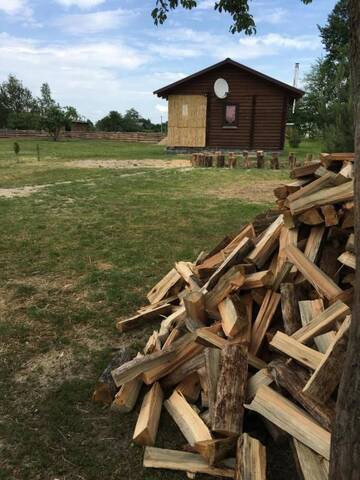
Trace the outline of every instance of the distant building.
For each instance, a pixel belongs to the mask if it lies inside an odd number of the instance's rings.
[[[89,131],[89,126],[88,122],[84,121],[75,121],[71,122],[71,132],[84,132]]]
[[[229,149],[281,151],[284,145],[288,108],[294,100],[302,97],[303,91],[268,76],[227,58],[223,61],[155,91],[154,94],[168,100],[168,135],[167,142],[168,148],[176,150]]]

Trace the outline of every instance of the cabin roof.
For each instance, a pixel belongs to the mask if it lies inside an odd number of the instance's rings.
[[[226,58],[226,59],[177,81],[172,83],[153,92],[157,96],[165,98],[170,94],[173,89],[185,83],[198,77],[199,76],[218,68],[227,65],[231,65],[239,69],[247,72],[270,83],[274,84],[281,88],[288,91],[291,97],[295,98],[299,98],[303,96],[305,92],[302,90],[287,84],[255,70],[251,68],[239,63],[235,61],[230,58]]]

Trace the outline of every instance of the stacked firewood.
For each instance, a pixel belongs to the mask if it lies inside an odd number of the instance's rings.
[[[231,152],[226,156],[223,152],[219,151],[214,153],[203,151],[203,152],[191,154],[191,165],[195,167],[212,168],[210,167],[222,168],[226,167],[231,168],[237,168],[238,165],[247,168],[251,167],[250,155],[248,151],[242,151],[242,160],[237,153]],[[269,160],[269,165],[271,169],[280,169],[279,156],[277,152],[273,152]],[[265,155],[263,151],[256,151],[256,168],[265,168]],[[293,153],[292,165],[294,166],[294,161],[296,164],[296,159]]]
[[[326,479],[328,475],[331,430],[334,420],[337,389],[341,376],[351,319],[355,264],[354,245],[353,154],[322,154],[319,159],[292,170],[293,181],[276,187],[277,208],[243,226],[236,235],[226,237],[209,253],[202,252],[194,262],[179,261],[148,294],[149,305],[142,308],[133,317],[117,321],[118,331],[125,332],[159,318],[159,327],[149,338],[144,349],[131,359],[126,351],[121,351],[101,376],[94,392],[94,399],[112,405],[112,409],[125,414],[133,409],[141,391],[145,391],[132,440],[145,447],[144,467],[183,470],[191,479],[195,473],[238,479],[264,480],[266,476],[266,449],[255,427],[254,416],[258,416],[274,441],[286,437],[292,445],[297,467],[304,480]],[[160,415],[165,408],[187,441],[186,447],[177,451],[155,447]]]

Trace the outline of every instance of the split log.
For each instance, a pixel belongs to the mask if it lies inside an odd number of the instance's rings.
[[[325,231],[325,226],[316,226],[311,228],[310,233],[307,240],[304,252],[304,254],[311,262],[316,263],[320,248],[321,245],[324,238]]]
[[[186,315],[185,323],[189,331],[194,331],[198,328],[205,326],[206,322],[207,316],[205,312],[205,298],[204,294],[200,291],[190,292],[184,296],[183,300],[187,316]]]
[[[336,225],[340,222],[339,221],[336,209],[335,209],[334,205],[326,205],[322,207],[321,206],[321,211],[324,217],[325,221],[325,225],[328,227]]]
[[[216,400],[214,408],[213,431],[227,436],[238,435],[242,432],[242,426],[244,410],[243,407],[248,366],[246,347],[236,344],[224,346],[221,356],[221,369],[218,382]]]
[[[295,400],[323,427],[330,432],[335,420],[335,409],[328,406],[320,399],[314,398],[309,398],[303,391],[305,383],[295,371],[283,362],[279,361],[274,361],[269,364],[268,369],[277,384],[287,390],[293,398]]]
[[[145,346],[143,351],[145,355],[148,354],[161,350],[161,344],[158,331],[154,331],[152,335],[149,338]]]
[[[277,332],[270,342],[270,346],[292,358],[302,365],[308,368],[315,370],[318,366],[323,358],[324,354],[317,351],[304,345],[298,341],[291,337],[279,331]]]
[[[194,446],[195,443],[204,440],[208,440],[212,439],[210,432],[207,426],[182,395],[176,391],[174,391],[170,398],[164,402],[165,407],[191,446]]]
[[[208,383],[208,393],[209,409],[209,413],[211,424],[213,423],[214,415],[214,411],[218,381],[220,375],[221,363],[221,353],[219,349],[211,348],[206,348],[204,353],[205,361],[205,366]]]
[[[258,390],[251,404],[245,405],[247,409],[255,411],[266,418],[285,431],[310,448],[324,457],[328,460],[330,455],[330,433],[313,421],[308,414],[284,397],[267,386],[261,386]]]
[[[127,331],[131,329],[136,328],[144,322],[147,322],[168,314],[171,313],[172,306],[168,303],[158,306],[153,307],[151,305],[147,308],[142,310],[134,316],[126,319],[120,320],[116,323],[116,328],[121,332]]]
[[[265,385],[269,385],[273,382],[273,378],[269,372],[268,368],[263,368],[249,378],[247,383],[246,396],[247,402],[251,401],[255,395],[260,386]]]
[[[319,225],[324,223],[324,218],[321,214],[319,210],[315,208],[312,208],[308,210],[299,215],[298,220],[302,223],[306,224],[307,225],[314,226]]]
[[[200,380],[199,376],[197,372],[193,372],[187,376],[177,385],[176,390],[183,395],[188,402],[194,403],[198,400],[200,393],[201,388],[200,384]]]
[[[338,261],[344,265],[349,267],[353,269],[354,271],[356,268],[356,258],[355,254],[348,252],[344,252],[338,257]]]
[[[327,402],[330,397],[338,385],[340,381],[342,373],[342,366],[344,365],[347,345],[350,322],[350,317],[347,317],[337,333],[333,342],[329,347],[324,357],[304,387],[303,392],[308,396],[318,401]]]
[[[338,300],[317,316],[310,321],[310,322],[293,334],[291,338],[301,343],[305,343],[310,340],[317,336],[330,330],[335,323],[335,322],[343,320],[350,312],[350,308],[345,304],[339,300]]]
[[[319,191],[298,199],[289,203],[290,210],[293,215],[297,215],[302,213],[310,208],[319,207],[330,204],[340,203],[352,200],[354,196],[354,188],[353,181],[337,186],[323,189]]]
[[[159,384],[160,383],[155,383],[146,395],[145,395],[137,421],[133,437],[133,441],[138,444],[152,446],[155,444],[157,434],[163,399],[163,393]]]
[[[235,480],[266,480],[266,448],[262,445],[260,441],[252,437],[245,432],[238,440],[237,447],[235,475]]]
[[[302,326],[304,326],[311,322],[312,319],[316,317],[322,312],[324,311],[324,305],[322,299],[317,299],[313,300],[305,300],[299,302],[299,307],[301,318]],[[314,342],[317,348],[320,352],[325,353],[328,347],[332,342],[335,336],[335,332],[331,331],[324,334],[314,337]]]
[[[244,284],[245,278],[242,267],[234,266],[220,278],[218,282],[212,290],[206,294],[205,299],[206,311],[211,312],[216,311],[218,304],[234,291],[238,289]]]
[[[330,301],[342,293],[341,288],[330,278],[312,262],[295,246],[288,246],[286,249],[288,260],[296,266],[308,282],[312,284],[319,294],[320,296],[324,296]]]
[[[161,322],[159,332],[159,339],[161,342],[165,342],[168,336],[172,330],[176,327],[181,327],[181,325],[185,323],[186,314],[185,307],[181,306],[176,308],[174,312],[172,313]]]
[[[192,291],[196,291],[200,290],[200,286],[198,281],[195,276],[194,270],[194,266],[191,262],[187,262],[182,261],[178,262],[175,262],[175,268],[180,275]]]
[[[206,460],[201,455],[192,453],[152,447],[146,447],[144,455],[143,466],[149,468],[162,468],[172,470],[178,470],[187,472],[207,474],[216,477],[216,476],[228,478],[234,478],[234,470],[227,468],[209,466]]]
[[[227,337],[234,337],[240,334],[241,330],[246,330],[248,327],[248,321],[246,307],[244,304],[242,304],[236,295],[231,295],[218,304],[218,308],[220,313],[221,319],[222,328],[224,332]]]
[[[313,175],[317,169],[321,166],[321,162],[314,162],[306,164],[303,166],[295,167],[290,173],[290,177],[293,178],[298,178],[305,177],[311,175]]]
[[[176,385],[180,382],[185,378],[197,371],[204,366],[205,362],[204,352],[202,352],[197,355],[187,360],[175,369],[168,375],[162,378],[161,383],[164,388],[168,388]]]
[[[281,296],[272,290],[268,290],[265,296],[262,304],[252,328],[251,337],[251,341],[249,350],[252,354],[256,355],[260,348],[265,337],[265,335],[274,316],[277,308],[279,304]]]
[[[181,277],[174,267],[153,287],[147,295],[148,300],[151,304],[155,304],[165,298],[169,293],[172,287],[174,287],[181,279]]]
[[[314,193],[324,188],[335,185],[335,179],[336,175],[332,172],[328,172],[322,176],[311,182],[299,189],[295,192],[291,193],[287,198],[288,203],[299,199],[305,197],[310,194]]]
[[[132,411],[137,401],[143,383],[140,377],[132,380],[126,383],[121,386],[113,401],[111,405],[111,409],[117,412],[122,413],[128,413]]]
[[[294,284],[290,283],[284,283],[280,285],[281,301],[281,305],[284,328],[287,335],[291,335],[295,332],[301,328],[301,321],[296,288]]]
[[[241,288],[241,290],[251,290],[256,288],[267,287],[271,285],[273,281],[274,276],[271,270],[264,270],[266,271],[261,271],[249,274],[246,275],[244,283]]]
[[[329,474],[329,463],[326,459],[319,455],[299,441],[294,438],[292,440],[293,449],[294,449],[295,462],[298,468],[299,474],[303,480],[328,480]]]
[[[110,362],[100,376],[92,396],[93,401],[107,405],[111,404],[118,389],[115,383],[111,373],[115,368],[118,368],[127,363],[131,358],[131,351],[125,348],[121,348],[113,357]]]
[[[250,262],[255,263],[258,268],[261,268],[266,262],[275,249],[277,245],[280,234],[283,224],[283,215],[279,215],[275,221],[268,227],[266,231],[262,234],[253,251],[248,255],[247,260]]]
[[[182,333],[180,329],[176,328],[174,328],[169,334],[166,339],[163,345],[162,349],[166,349],[179,338],[182,336]]]
[[[213,465],[225,458],[231,457],[235,452],[237,437],[229,437],[227,438],[223,438],[208,440],[197,442],[194,446],[197,452],[205,459],[206,459],[209,465]]]
[[[212,327],[208,327],[202,328],[196,330],[197,337],[195,341],[204,346],[209,347],[213,347],[221,349],[227,344],[227,340],[216,333],[215,332],[212,325]],[[221,330],[221,323],[215,324],[218,329]]]

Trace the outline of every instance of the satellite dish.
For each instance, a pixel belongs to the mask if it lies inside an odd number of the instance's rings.
[[[229,92],[229,86],[227,82],[227,81],[222,78],[219,78],[215,81],[214,86],[214,91],[216,96],[220,99],[224,99],[228,96]]]

